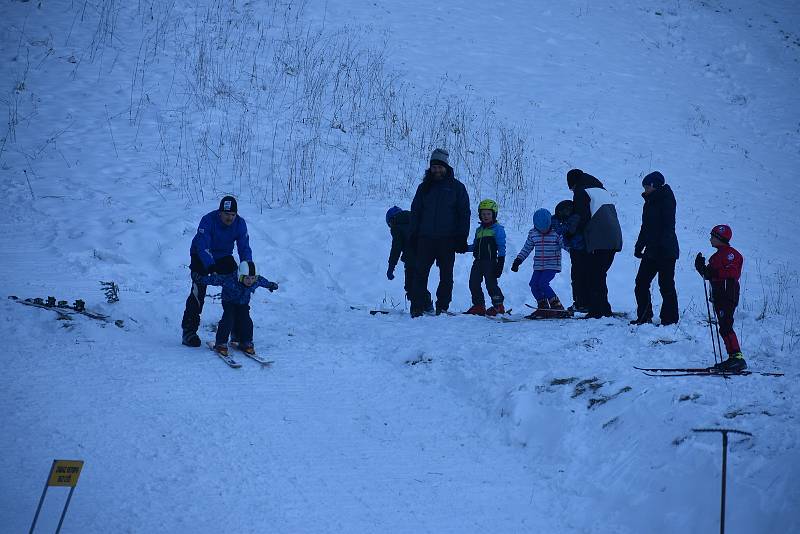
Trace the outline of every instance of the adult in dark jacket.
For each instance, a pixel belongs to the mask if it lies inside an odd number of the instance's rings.
[[[660,172],[656,171],[645,176],[642,182],[644,203],[641,228],[635,246],[634,256],[642,260],[635,280],[635,295],[637,303],[637,317],[630,323],[638,325],[651,322],[653,317],[650,289],[653,278],[658,274],[658,283],[662,299],[660,318],[662,326],[678,322],[678,303],[674,279],[675,265],[679,255],[679,247],[675,229],[676,201],[670,186],[666,184],[664,176]]]
[[[425,311],[428,276],[435,261],[439,267],[440,281],[437,289],[436,314],[447,311],[452,298],[453,276],[455,253],[467,252],[470,223],[469,199],[465,186],[456,179],[448,161],[449,153],[443,149],[435,149],[431,155],[429,168],[417,190],[411,205],[410,230],[412,246],[416,252],[416,270],[412,295],[411,314],[413,318],[419,316]]]
[[[190,248],[190,272],[204,276],[212,273],[227,274],[235,272],[238,267],[232,255],[234,244],[236,244],[240,261],[252,261],[252,252],[249,245],[249,238],[246,221],[237,214],[237,202],[233,196],[224,196],[220,202],[219,209],[208,213],[202,218]],[[183,331],[182,341],[185,346],[200,347],[201,341],[197,333],[199,327],[207,286],[193,280],[191,293],[187,298],[181,326]]]
[[[410,221],[411,215],[410,211],[394,206],[386,212],[386,222],[390,230],[392,241],[388,262],[387,277],[389,281],[394,279],[394,270],[400,260],[404,265],[404,287],[408,301],[412,299],[413,284],[415,273],[415,260],[416,252],[411,245]],[[433,307],[430,294],[426,289],[425,311],[433,311]]]
[[[607,273],[611,266],[616,253],[622,250],[622,234],[615,207],[611,196],[598,179],[578,169],[571,169],[567,174],[567,182],[569,189],[573,191],[573,203],[574,213],[579,217],[576,229],[583,237],[586,250],[586,264],[584,270],[588,292],[588,316],[594,318],[613,315],[608,299]]]

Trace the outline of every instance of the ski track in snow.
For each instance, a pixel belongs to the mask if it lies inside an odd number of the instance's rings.
[[[94,28],[65,4],[12,2],[4,6],[2,80],[18,80],[29,60],[25,88],[15,93],[6,82],[3,103],[20,102],[25,114],[0,155],[1,187],[6,209],[0,212],[1,294],[86,301],[89,308],[125,321],[124,329],[79,316],[59,322],[55,313],[0,300],[0,332],[8,345],[0,388],[4,411],[0,454],[12,467],[0,482],[1,530],[17,533],[28,527],[52,458],[86,460],[63,532],[709,532],[718,529],[720,437],[692,434],[692,427],[732,427],[754,433],[753,439],[729,439],[727,523],[731,532],[790,532],[800,530],[800,462],[796,416],[798,391],[796,312],[759,319],[762,294],[777,297],[773,283],[784,273],[788,301],[798,293],[794,256],[800,237],[789,229],[796,211],[798,158],[796,87],[798,50],[781,37],[798,25],[798,9],[780,4],[658,3],[514,2],[469,6],[456,2],[313,2],[306,10],[329,27],[362,23],[391,28],[389,55],[410,81],[429,89],[444,72],[471,93],[497,99],[499,112],[534,124],[542,168],[540,201],[547,207],[568,196],[562,175],[572,165],[598,176],[616,196],[625,242],[608,277],[613,308],[632,312],[636,261],[630,256],[641,216],[640,175],[654,168],[663,171],[678,196],[681,254],[676,276],[682,318],[679,326],[631,328],[624,319],[500,323],[469,316],[410,318],[402,314],[370,316],[368,308],[403,306],[402,273],[390,284],[384,277],[389,240],[382,213],[394,202],[406,208],[411,199],[355,202],[353,206],[265,209],[243,192],[239,203],[262,274],[281,285],[278,293],[256,292],[252,306],[257,350],[277,363],[268,370],[241,356],[242,369],[232,371],[207,350],[180,346],[180,318],[189,288],[187,249],[200,217],[217,206],[218,192],[204,191],[205,200],[188,200],[185,188],[159,186],[148,160],[158,128],[150,114],[137,132],[124,117],[140,28],[123,22],[132,7],[121,8],[117,45],[94,63],[84,60],[78,69],[67,58],[85,53]],[[786,377],[650,378],[631,366],[703,366],[712,363],[700,282],[690,262],[698,250],[709,256],[708,227],[730,220],[736,246],[747,260],[736,327],[752,369],[785,371]],[[506,271],[500,282],[509,306],[521,313],[528,296],[529,261],[516,273]],[[467,309],[470,256],[457,257],[453,312]],[[66,493],[51,487],[37,530],[54,530]],[[170,65],[152,65],[148,85],[154,103],[166,90]],[[219,302],[208,298],[200,334],[207,341],[221,313]],[[98,281],[118,282],[121,302],[106,305]],[[508,226],[510,255],[520,248],[528,229]],[[568,261],[553,288],[569,301]]]

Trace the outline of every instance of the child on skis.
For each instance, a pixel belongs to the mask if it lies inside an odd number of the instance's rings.
[[[710,244],[717,250],[710,258],[707,265],[703,253],[698,253],[695,259],[695,268],[701,276],[710,281],[713,306],[720,332],[729,358],[713,366],[719,371],[732,372],[738,372],[748,368],[740,348],[737,337],[733,329],[734,313],[739,301],[740,288],[739,281],[743,264],[743,256],[735,249],[728,244],[733,234],[731,228],[726,225],[718,225],[711,230]]]
[[[498,205],[494,200],[486,199],[479,203],[478,209],[480,225],[476,230],[474,240],[467,250],[473,252],[474,260],[470,273],[469,284],[473,305],[464,313],[468,314],[494,316],[505,313],[504,303],[504,297],[498,285],[498,280],[502,274],[506,252],[506,234],[503,226],[497,223]],[[486,310],[483,291],[480,284],[485,281],[487,291],[493,305]]]
[[[534,227],[530,230],[525,244],[513,262],[511,270],[517,272],[522,262],[533,252],[533,274],[529,284],[532,292],[537,302],[537,310],[527,317],[533,319],[552,317],[566,316],[567,312],[549,284],[561,269],[561,256],[562,238],[552,227],[552,216],[547,209],[541,208],[534,213],[533,220]]]
[[[416,252],[411,242],[410,229],[410,211],[404,210],[397,206],[393,206],[386,213],[386,223],[390,230],[392,241],[388,262],[387,279],[391,281],[395,278],[394,271],[399,260],[404,264],[404,286],[406,297],[410,302],[414,284],[414,278],[416,271]],[[432,298],[430,292],[425,288],[425,303],[424,311],[433,312]]]
[[[206,285],[222,286],[222,298],[223,314],[218,324],[214,349],[218,353],[227,356],[228,352],[228,339],[233,329],[240,350],[248,354],[255,354],[253,339],[253,323],[249,313],[250,308],[249,303],[252,295],[258,287],[263,287],[272,292],[278,289],[278,284],[267,279],[257,274],[255,263],[251,261],[242,261],[238,269],[238,276],[233,274],[225,275],[214,274],[205,276],[193,271],[192,277],[195,282]]]

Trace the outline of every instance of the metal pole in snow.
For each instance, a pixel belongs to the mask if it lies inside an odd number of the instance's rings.
[[[71,487],[71,488],[59,521],[56,532],[55,534],[59,534],[66,514],[69,505],[75,489],[75,486]]]
[[[49,480],[56,463],[56,461],[53,461],[50,472],[47,479],[34,516],[29,532],[29,534],[33,534],[43,503],[47,490],[49,486]]]
[[[720,534],[724,534],[725,524],[726,490],[727,466],[727,455],[728,433],[734,433],[748,436],[752,436],[752,434],[748,432],[731,429],[726,429],[693,429],[694,432],[720,432],[722,436],[723,449],[722,462],[721,491],[720,531]]]

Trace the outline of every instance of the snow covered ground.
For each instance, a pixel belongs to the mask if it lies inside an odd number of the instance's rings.
[[[754,434],[749,440],[731,436],[728,461],[728,533],[800,532],[800,447],[797,417],[800,338],[797,213],[800,119],[796,89],[800,76],[800,8],[793,2],[584,1],[426,2],[415,0],[272,2],[106,2],[6,2],[2,7],[1,99],[9,118],[0,145],[1,295],[85,300],[88,307],[124,321],[123,329],[80,316],[60,322],[54,313],[0,299],[0,335],[8,345],[0,386],[3,410],[0,455],[11,468],[0,480],[0,531],[21,532],[29,527],[52,458],[84,459],[85,465],[63,532],[538,532],[569,533],[709,532],[718,530],[721,439],[692,428],[734,428]],[[678,234],[683,255],[675,272],[682,318],[678,326],[629,328],[626,319],[502,323],[468,316],[409,318],[401,313],[371,316],[366,309],[404,307],[402,281],[384,279],[390,238],[382,216],[391,204],[407,207],[427,161],[412,150],[387,151],[332,125],[325,155],[306,153],[282,122],[236,122],[266,109],[295,113],[291,99],[274,105],[246,72],[222,72],[239,84],[196,89],[188,64],[220,81],[225,50],[249,50],[245,33],[268,19],[284,30],[310,26],[359,36],[360,46],[385,53],[386,64],[425,98],[439,90],[480,106],[492,100],[497,119],[531,132],[529,204],[510,214],[501,202],[500,220],[526,220],[533,209],[569,198],[564,173],[576,165],[600,178],[615,196],[626,242],[608,276],[612,307],[631,313],[636,260],[631,255],[641,216],[640,179],[653,169],[663,172],[678,198]],[[258,351],[276,361],[269,370],[249,361],[232,371],[208,350],[180,346],[180,319],[189,286],[187,251],[198,221],[225,193],[235,193],[249,226],[255,262],[281,290],[256,294],[252,312]],[[631,368],[635,365],[702,366],[713,363],[701,283],[691,264],[698,250],[709,255],[708,230],[720,222],[733,226],[733,245],[746,256],[736,328],[752,370],[785,372],[785,377],[650,378]],[[283,204],[274,191],[289,190],[288,149],[337,170],[302,203]],[[521,313],[530,301],[528,264],[500,279],[509,306]],[[457,258],[453,311],[470,306],[467,281],[471,257]],[[51,488],[38,526],[54,530],[67,492]],[[197,26],[211,12],[230,33],[198,44]],[[247,150],[283,161],[272,179],[261,180],[268,166],[248,168]],[[521,248],[529,223],[507,224],[511,254]],[[208,340],[222,310],[208,299],[201,334]],[[107,305],[99,281],[117,282],[121,301]],[[570,300],[567,269],[553,283],[562,300]],[[209,164],[208,154],[223,149],[225,165]],[[341,154],[364,154],[348,171]],[[494,196],[488,179],[479,196]],[[456,176],[467,173],[456,159]]]

